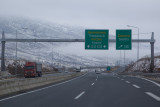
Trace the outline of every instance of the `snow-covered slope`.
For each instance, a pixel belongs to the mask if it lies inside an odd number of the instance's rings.
[[[16,30],[17,32],[17,38],[39,38],[43,39],[44,38],[48,38],[48,39],[52,38],[56,39],[57,38],[61,38],[66,39],[64,38],[71,39],[80,39],[84,38],[84,28],[75,26],[62,25],[54,23],[51,23],[34,20],[22,18],[12,17],[13,18],[8,18],[0,17],[0,32],[4,31],[5,33],[5,37],[8,38],[16,38]],[[89,65],[97,65],[104,61],[102,61],[95,58],[89,58],[83,57],[79,55],[70,55],[63,53],[62,53],[54,49],[57,48],[61,45],[67,45],[67,43],[17,43],[18,45],[18,58],[22,58],[28,60],[37,60],[48,63],[52,63],[56,66],[60,63],[63,65],[71,66],[82,65],[82,66]],[[16,43],[6,43],[6,58],[10,59],[15,59],[16,49]],[[70,50],[68,51],[72,51],[74,50]]]

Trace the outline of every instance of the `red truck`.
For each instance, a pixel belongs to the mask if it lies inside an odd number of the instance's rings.
[[[33,62],[26,62],[24,68],[24,77],[34,77],[38,76],[41,77],[42,75],[42,64],[41,63]]]

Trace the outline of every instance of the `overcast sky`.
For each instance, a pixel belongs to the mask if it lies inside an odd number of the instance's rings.
[[[153,31],[153,29],[148,29],[155,27],[155,25],[159,26],[160,20],[160,0],[0,0],[0,15],[12,15],[25,16],[38,19],[46,20],[54,22],[72,24],[92,27],[99,28],[110,28],[112,29],[126,27],[127,23],[128,24],[140,27],[144,32],[147,28],[149,31]],[[153,26],[151,27],[143,28],[143,26]]]
[[[130,25],[137,26],[140,28],[140,32],[144,33],[154,31],[154,32],[159,31],[160,25],[160,0],[0,0],[0,15],[4,16],[5,15],[23,16],[32,18],[45,20],[58,23],[65,24],[79,25],[87,27],[96,28],[103,28],[110,29],[110,33],[115,33],[115,29],[127,28],[126,25]]]
[[[64,24],[75,25],[92,28],[95,29],[109,29],[110,34],[115,34],[115,30],[118,29],[127,29],[127,25],[131,25],[136,26],[140,28],[140,33],[142,33],[155,32],[155,36],[156,40],[160,40],[160,0],[0,0],[0,16],[20,16],[43,20]],[[137,33],[137,29],[132,28],[132,32],[135,34]],[[147,35],[140,35],[141,39],[142,38]],[[160,43],[156,42],[156,46],[158,47]],[[150,38],[150,34],[146,34],[148,35],[146,36]],[[132,35],[135,36],[137,35]]]

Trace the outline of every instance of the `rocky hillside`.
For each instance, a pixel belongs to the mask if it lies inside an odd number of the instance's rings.
[[[136,62],[134,63],[133,61],[132,63],[128,65],[127,70],[124,72],[137,72],[137,66],[138,64],[139,70],[138,72],[142,72],[146,73],[150,72],[150,70],[151,58],[146,56],[147,57],[142,58]],[[155,57],[154,62],[155,66],[154,67],[154,72],[160,72],[160,55],[157,54]]]

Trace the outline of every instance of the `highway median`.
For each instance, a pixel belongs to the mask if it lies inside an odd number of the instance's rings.
[[[2,96],[10,94],[17,92],[20,92],[31,89],[38,87],[44,86],[46,85],[55,83],[67,80],[83,75],[85,73],[80,72],[78,73],[71,73],[62,75],[52,76],[43,77],[31,78],[24,78],[14,79],[10,79],[2,81],[0,81],[0,96]]]

